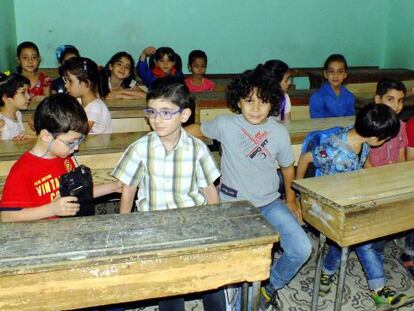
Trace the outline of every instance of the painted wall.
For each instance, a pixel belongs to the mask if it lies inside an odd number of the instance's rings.
[[[0,70],[3,71],[10,69],[10,70],[14,70],[15,64],[14,60],[15,58],[16,36],[16,32],[15,17],[13,0],[2,0],[0,3],[0,10],[1,14],[0,23],[0,62]]]
[[[209,57],[209,71],[217,73],[239,72],[271,58],[279,58],[285,60],[291,67],[321,66],[325,58],[331,53],[340,52],[346,56],[350,65],[384,65],[385,41],[390,0],[319,0],[315,1],[303,0],[211,0],[207,1],[191,0],[168,1],[162,0],[145,1],[129,0],[38,0],[15,0],[17,42],[28,40],[36,42],[39,46],[43,58],[42,67],[57,67],[54,51],[59,44],[75,44],[83,55],[91,58],[104,65],[113,53],[124,49],[137,58],[142,49],[149,45],[173,47],[182,57],[185,65],[189,51],[198,48],[204,49]],[[406,7],[414,7],[414,2],[411,6],[407,1]]]
[[[414,1],[410,0],[399,0],[398,5],[394,6],[390,11],[389,28],[386,40],[385,59],[385,66],[390,67],[394,67],[414,69],[414,21],[413,17],[414,9]]]

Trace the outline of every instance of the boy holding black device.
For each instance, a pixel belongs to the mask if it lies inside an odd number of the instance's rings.
[[[57,94],[46,98],[38,105],[34,115],[34,123],[37,139],[32,149],[24,153],[16,162],[11,169],[5,183],[0,203],[1,221],[5,222],[20,221],[28,221],[57,218],[61,216],[74,216],[79,210],[80,205],[76,196],[59,197],[60,184],[59,179],[62,175],[75,169],[76,165],[73,159],[72,154],[87,135],[88,131],[88,121],[84,110],[74,97],[64,94]],[[119,183],[114,182],[93,187],[93,196],[97,197],[120,190]]]

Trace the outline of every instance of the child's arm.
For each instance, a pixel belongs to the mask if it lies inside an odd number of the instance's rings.
[[[296,179],[300,179],[304,178],[306,171],[310,163],[311,164],[313,161],[313,156],[311,152],[307,152],[307,153],[302,154],[299,159],[296,171]]]
[[[111,91],[106,97],[106,98],[115,99],[138,99],[145,98],[147,94],[138,87],[136,89],[134,86],[134,89],[120,89]]]
[[[297,205],[296,200],[296,196],[291,186],[292,184],[292,180],[294,179],[295,175],[295,171],[294,164],[291,165],[287,167],[280,167],[282,174],[285,187],[286,203],[286,204],[297,219],[300,224],[302,221],[301,208]]]
[[[0,213],[2,222],[12,222],[31,221],[45,219],[54,216],[72,216],[76,214],[79,210],[79,205],[77,202],[78,198],[71,196],[65,197],[58,197],[50,203],[39,207],[27,208],[22,208],[21,210],[5,211],[4,210]]]
[[[414,160],[414,147],[407,147],[406,150],[406,160],[409,161]]]
[[[206,138],[201,130],[200,124],[198,123],[194,123],[185,127],[186,132],[200,139]]]
[[[120,205],[120,214],[125,214],[130,213],[133,205],[133,201],[134,201],[137,188],[136,186],[128,186],[124,184],[122,190],[121,200]]]
[[[123,188],[123,186],[121,182],[117,181],[109,183],[96,185],[93,186],[93,197],[95,198],[112,193],[119,192],[117,193],[121,193]]]
[[[201,188],[201,191],[204,196],[206,199],[208,204],[215,204],[219,203],[219,196],[216,187],[213,185],[215,184],[211,184],[204,188]]]
[[[400,148],[398,160],[398,162],[405,162],[407,160],[406,157],[406,153],[405,149],[407,148]],[[408,151],[408,148],[407,149]]]

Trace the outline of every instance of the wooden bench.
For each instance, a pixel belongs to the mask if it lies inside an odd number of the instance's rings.
[[[1,224],[0,229],[0,306],[2,310],[25,310],[42,309],[58,310],[80,308],[180,295],[219,288],[225,285],[243,282],[253,282],[254,294],[254,310],[258,310],[260,281],[269,278],[272,245],[278,241],[278,235],[262,217],[259,211],[246,201],[156,212],[136,213],[124,215],[105,215],[23,223]]]
[[[408,230],[414,228],[414,180],[411,175],[414,168],[414,161],[367,169],[354,172],[293,181],[293,187],[301,193],[302,213],[304,220],[320,232],[320,238],[312,304],[312,310],[317,311],[320,280],[322,265],[322,256],[325,245],[326,237],[338,244],[342,249],[340,273],[336,294],[335,310],[341,310],[343,288],[345,279],[346,264],[350,246]]]

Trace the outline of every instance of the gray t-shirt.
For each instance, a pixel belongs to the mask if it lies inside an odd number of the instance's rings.
[[[220,198],[225,201],[238,200],[249,200],[257,207],[263,206],[275,200],[280,196],[278,192],[279,180],[276,170],[276,165],[283,167],[289,166],[295,161],[291,146],[289,134],[285,126],[279,123],[271,116],[264,124],[253,125],[246,121],[242,115],[223,115],[201,125],[201,130],[205,136],[221,142],[222,148],[221,167],[222,173],[220,189]]]

